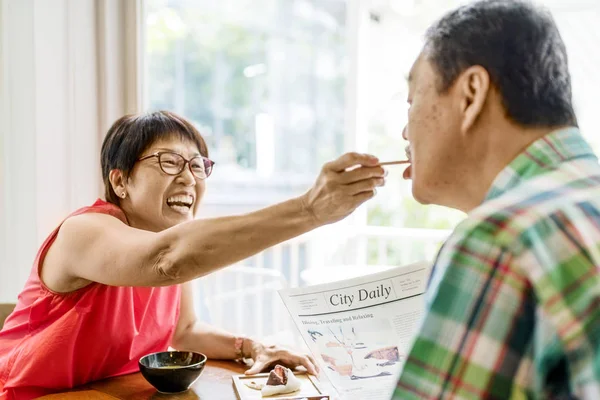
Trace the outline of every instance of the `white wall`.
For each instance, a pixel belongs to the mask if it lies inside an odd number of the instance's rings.
[[[6,184],[4,176],[6,161],[4,156],[5,140],[5,136],[7,116],[7,102],[8,94],[6,90],[7,82],[5,73],[7,61],[4,50],[6,38],[5,32],[6,18],[3,16],[7,13],[4,11],[6,0],[0,0],[0,263],[4,263],[3,262],[7,247],[5,230],[4,228],[6,219],[5,206],[5,200]],[[6,278],[1,271],[5,268],[0,268],[0,298],[5,290],[5,284]]]
[[[125,40],[127,21],[136,11],[135,2],[122,2],[115,0],[0,0],[0,84],[0,117],[0,189],[0,302],[15,300],[29,274],[38,247],[54,227],[70,212],[95,200],[101,193],[99,158],[101,140],[109,124],[126,111],[136,111],[136,93],[128,94],[127,87],[137,87],[131,83],[133,61],[126,63],[125,50],[130,48]]]

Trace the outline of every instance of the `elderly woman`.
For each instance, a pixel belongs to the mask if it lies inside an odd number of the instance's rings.
[[[312,373],[316,372],[315,363],[309,356],[216,329],[197,320],[193,309],[191,280],[203,276],[319,226],[341,220],[373,195],[376,187],[384,184],[384,171],[373,156],[349,153],[324,166],[313,187],[300,197],[245,215],[208,219],[194,219],[205,190],[205,183],[213,168],[206,145],[198,131],[184,118],[168,112],[155,112],[150,114],[125,116],[115,122],[107,134],[101,150],[102,174],[105,186],[105,198],[74,212],[50,234],[39,250],[29,278],[14,310],[0,333],[0,398],[14,399],[31,398],[50,392],[73,387],[91,381],[137,371],[137,360],[146,354],[172,348],[201,352],[214,359],[252,358],[255,362],[248,373],[257,373],[276,362],[305,367]]]

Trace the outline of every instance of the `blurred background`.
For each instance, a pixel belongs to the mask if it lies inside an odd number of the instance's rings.
[[[350,150],[375,154],[382,160],[403,159],[405,144],[400,135],[406,120],[406,76],[421,47],[424,30],[440,15],[466,1],[439,0],[0,0],[0,302],[14,302],[28,276],[37,248],[55,226],[72,210],[91,203],[102,194],[98,154],[105,132],[113,121],[127,112],[168,109],[190,118],[208,141],[211,159],[217,161],[199,217],[245,213],[305,192],[313,182],[322,164]],[[444,239],[465,215],[445,208],[419,205],[410,197],[410,183],[401,179],[402,167],[391,166],[387,185],[379,191],[377,197],[344,221],[320,229],[280,245],[222,271],[196,281],[196,309],[202,318],[229,329],[253,335],[277,334],[288,338],[293,331],[288,318],[272,318],[284,314],[277,289],[327,282],[425,259],[432,260]],[[597,98],[600,87],[600,2],[596,0],[539,0],[553,12],[568,50],[577,115],[584,134],[600,152],[600,116]]]

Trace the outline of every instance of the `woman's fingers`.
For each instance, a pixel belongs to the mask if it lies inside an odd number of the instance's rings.
[[[364,180],[365,175],[372,177],[367,179],[376,179],[374,175],[383,178],[384,172],[382,168],[377,166],[379,161],[371,156],[354,153],[349,153],[325,165],[322,169],[313,186],[300,198],[302,207],[319,225],[336,222],[344,218],[354,211],[363,201],[362,197],[358,199],[348,186]],[[345,171],[352,166],[353,171]]]
[[[254,363],[245,373],[247,375],[251,375],[259,373],[266,369],[270,365],[278,364],[283,364],[293,369],[298,366],[303,366],[308,372],[310,374],[317,376],[318,374],[318,368],[316,363],[312,357],[308,355],[299,355],[291,353],[283,354],[280,357],[259,357]]]
[[[318,369],[316,364],[312,358],[308,355],[301,357],[301,365],[303,365],[307,370],[309,374],[316,376],[318,375]]]
[[[307,356],[308,358],[315,368],[317,374],[315,375],[318,375],[320,371],[319,367],[317,363],[313,357],[311,355],[307,354]]]
[[[346,170],[346,169],[358,166],[376,166],[379,161],[376,157],[368,154],[362,154],[354,152],[350,152],[343,155],[339,157],[339,158],[324,165],[323,170],[329,170],[335,172],[341,172]]]
[[[261,372],[266,368],[267,364],[263,361],[259,359],[260,360],[255,360],[254,363],[251,368],[246,371],[245,374],[247,375],[251,375],[256,374]]]
[[[341,184],[350,184],[371,178],[384,178],[386,173],[384,168],[377,166],[375,167],[362,167],[349,171],[342,172],[338,174],[338,178]]]
[[[318,375],[316,368],[312,361],[306,356],[302,355],[293,355],[292,359],[293,363],[297,366],[301,366],[305,367],[309,374],[316,375],[314,376]]]
[[[366,192],[373,192],[376,187],[382,186],[385,184],[385,180],[382,178],[371,178],[357,182],[347,185],[349,193],[353,195],[357,195]]]

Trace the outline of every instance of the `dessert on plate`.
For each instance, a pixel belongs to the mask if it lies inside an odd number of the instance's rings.
[[[263,397],[273,396],[279,394],[288,394],[299,390],[302,385],[300,381],[289,368],[284,367],[280,365],[276,365],[274,369],[270,373],[265,386],[260,390]]]
[[[300,390],[302,383],[293,373],[290,369],[277,364],[274,369],[270,373],[265,384],[258,383],[254,381],[244,383],[250,388],[257,390],[261,390],[262,397],[267,397],[282,394],[288,394]]]

